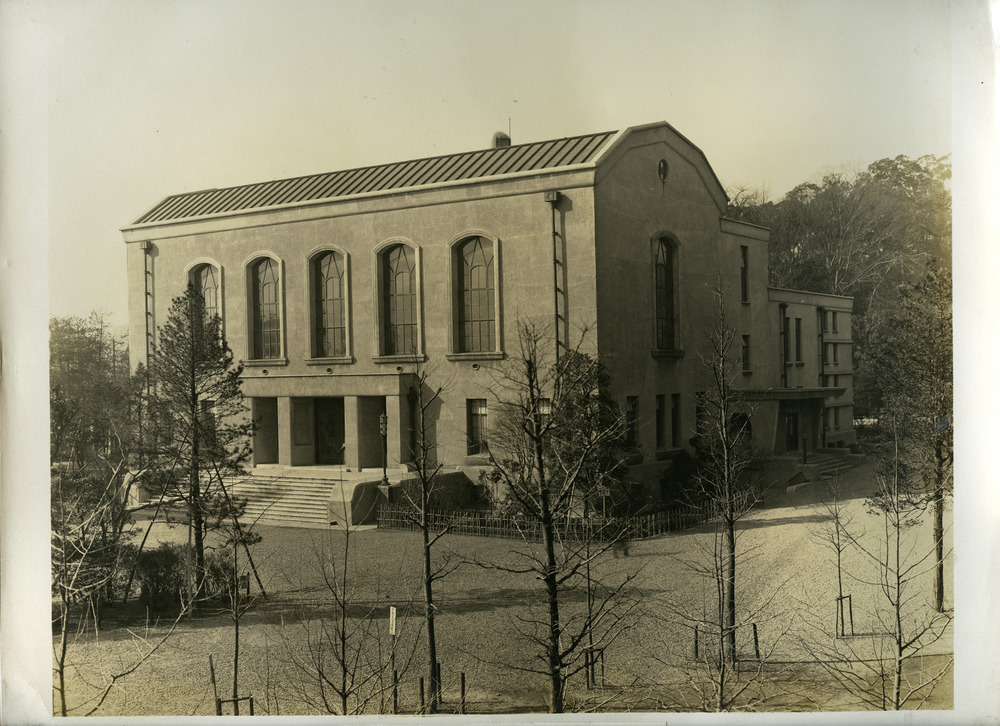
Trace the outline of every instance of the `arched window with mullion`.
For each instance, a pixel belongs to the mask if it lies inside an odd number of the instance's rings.
[[[384,355],[412,355],[417,353],[417,294],[415,257],[413,249],[402,243],[389,248],[383,255],[383,311]]]
[[[675,313],[675,248],[669,238],[661,237],[656,244],[654,268],[655,274],[655,297],[656,341],[657,349],[668,350],[676,348]]]
[[[253,288],[253,357],[257,359],[279,358],[281,354],[280,337],[280,313],[277,263],[270,258],[265,257],[254,263],[251,273]]]
[[[220,315],[219,302],[219,288],[217,272],[214,266],[210,264],[202,264],[193,271],[191,280],[195,290],[202,299],[206,318],[211,319]]]
[[[459,352],[488,352],[496,350],[496,298],[493,244],[490,240],[478,236],[463,243],[458,251],[461,260],[459,322]]]
[[[322,254],[314,260],[315,330],[315,356],[320,357],[338,357],[347,355],[346,302],[344,264],[343,255],[330,251]]]

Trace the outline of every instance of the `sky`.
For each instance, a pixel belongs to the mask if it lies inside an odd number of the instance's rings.
[[[141,3],[71,0],[37,4],[37,21],[45,42],[47,108],[50,314],[63,316],[102,311],[118,326],[126,322],[125,246],[118,231],[169,194],[364,166],[488,147],[494,131],[510,129],[515,144],[667,121],[704,151],[724,186],[764,188],[774,198],[826,171],[861,168],[882,157],[951,153],[951,61],[949,4],[938,0],[764,0],[688,2],[662,1],[368,1],[152,0]]]

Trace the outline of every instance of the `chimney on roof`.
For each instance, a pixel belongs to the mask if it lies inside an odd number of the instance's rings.
[[[497,131],[493,136],[493,148],[505,148],[511,146],[511,139],[509,135],[501,131]]]

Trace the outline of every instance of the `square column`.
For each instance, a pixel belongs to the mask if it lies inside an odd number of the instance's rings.
[[[404,397],[398,396],[386,396],[387,432],[387,466],[394,468],[399,467],[402,462],[411,458],[408,445],[404,446],[406,437],[402,435],[404,431],[408,433],[409,427],[407,423],[408,407],[404,406]]]
[[[278,464],[290,467],[293,463],[292,459],[293,443],[293,428],[292,424],[293,416],[292,397],[277,397],[278,447]]]
[[[360,448],[359,443],[360,433],[358,396],[344,396],[344,462],[345,466],[356,472],[360,467]]]

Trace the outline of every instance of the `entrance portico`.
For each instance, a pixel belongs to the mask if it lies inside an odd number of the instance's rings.
[[[245,390],[250,398],[251,414],[258,425],[253,438],[253,465],[274,464],[288,466],[343,465],[352,470],[380,468],[383,464],[383,440],[380,428],[380,416],[386,414],[386,465],[394,468],[411,459],[408,391],[409,376],[343,376],[320,378],[245,378]]]

